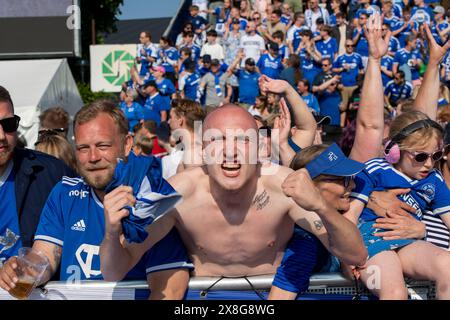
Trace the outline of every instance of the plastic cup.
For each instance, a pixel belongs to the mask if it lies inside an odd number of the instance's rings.
[[[28,247],[19,248],[19,253],[17,259],[17,264],[18,266],[16,270],[18,281],[15,287],[9,291],[9,294],[18,299],[27,299],[30,294],[40,281],[44,273],[49,266],[49,260],[42,252]]]

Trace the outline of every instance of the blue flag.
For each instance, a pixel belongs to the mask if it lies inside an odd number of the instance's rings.
[[[133,190],[133,195],[136,199],[136,204],[132,207],[125,207],[129,210],[130,215],[122,220],[122,227],[125,238],[130,243],[141,243],[147,238],[148,234],[145,227],[151,224],[156,219],[162,216],[171,210],[181,199],[181,195],[175,191],[171,185],[162,177],[162,173],[161,160],[154,157],[142,156],[137,156],[131,152],[126,162],[121,160],[116,167],[113,179],[106,188],[107,193],[122,185],[132,186]]]

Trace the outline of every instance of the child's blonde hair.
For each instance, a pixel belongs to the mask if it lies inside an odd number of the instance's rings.
[[[398,144],[401,150],[409,150],[415,147],[420,147],[424,146],[428,143],[433,139],[443,140],[443,132],[433,127],[424,127],[408,135],[405,139],[401,140]],[[423,120],[430,119],[427,115],[419,111],[409,111],[401,114],[393,120],[390,126],[389,136],[389,140],[390,140],[402,131],[406,127],[411,124],[418,121]]]

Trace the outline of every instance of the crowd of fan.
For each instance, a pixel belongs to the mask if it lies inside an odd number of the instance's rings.
[[[246,108],[251,114],[262,118],[267,125],[273,126],[273,121],[279,113],[279,95],[262,96],[259,90],[258,81],[261,75],[288,81],[301,95],[314,115],[326,117],[321,135],[325,142],[337,141],[344,128],[350,127],[359,105],[361,87],[369,53],[368,45],[363,28],[369,16],[375,12],[383,14],[383,35],[391,34],[388,53],[381,59],[381,66],[387,118],[394,116],[398,109],[416,95],[428,60],[427,42],[423,24],[428,24],[437,43],[442,44],[446,42],[450,31],[448,20],[450,13],[436,2],[420,0],[410,1],[389,0],[377,1],[364,0],[352,1],[335,0],[331,1],[308,0],[304,9],[302,1],[219,1],[206,1],[194,1],[189,10],[190,15],[174,44],[168,37],[162,37],[157,45],[152,43],[151,32],[141,32],[135,67],[129,81],[123,84],[122,107],[130,120],[131,129],[139,119],[152,120],[158,124],[167,120],[171,99],[185,98],[200,102],[206,111],[229,102],[236,103]],[[440,75],[442,88],[438,106],[449,104],[450,54],[447,54],[442,63]]]

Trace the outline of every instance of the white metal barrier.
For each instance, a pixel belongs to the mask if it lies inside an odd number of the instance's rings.
[[[78,283],[60,282],[50,282],[42,289],[38,288],[33,291],[29,299],[34,300],[135,300],[137,290],[147,290],[149,285],[144,281],[107,282],[103,281],[82,281]],[[309,293],[321,294],[352,295],[356,294],[356,289],[353,283],[338,273],[327,273],[325,274],[316,274],[311,277],[310,282]],[[217,282],[209,291],[222,290],[229,291],[269,290],[274,276],[253,276],[246,278],[251,282],[252,286],[243,278],[224,278]],[[429,282],[411,281],[407,280],[408,288],[411,299],[435,299],[435,289],[433,284]],[[189,286],[189,290],[205,290],[215,283],[220,278],[212,277],[196,277],[190,279]],[[15,300],[7,292],[0,289],[0,300]],[[362,293],[369,294],[365,289]]]

